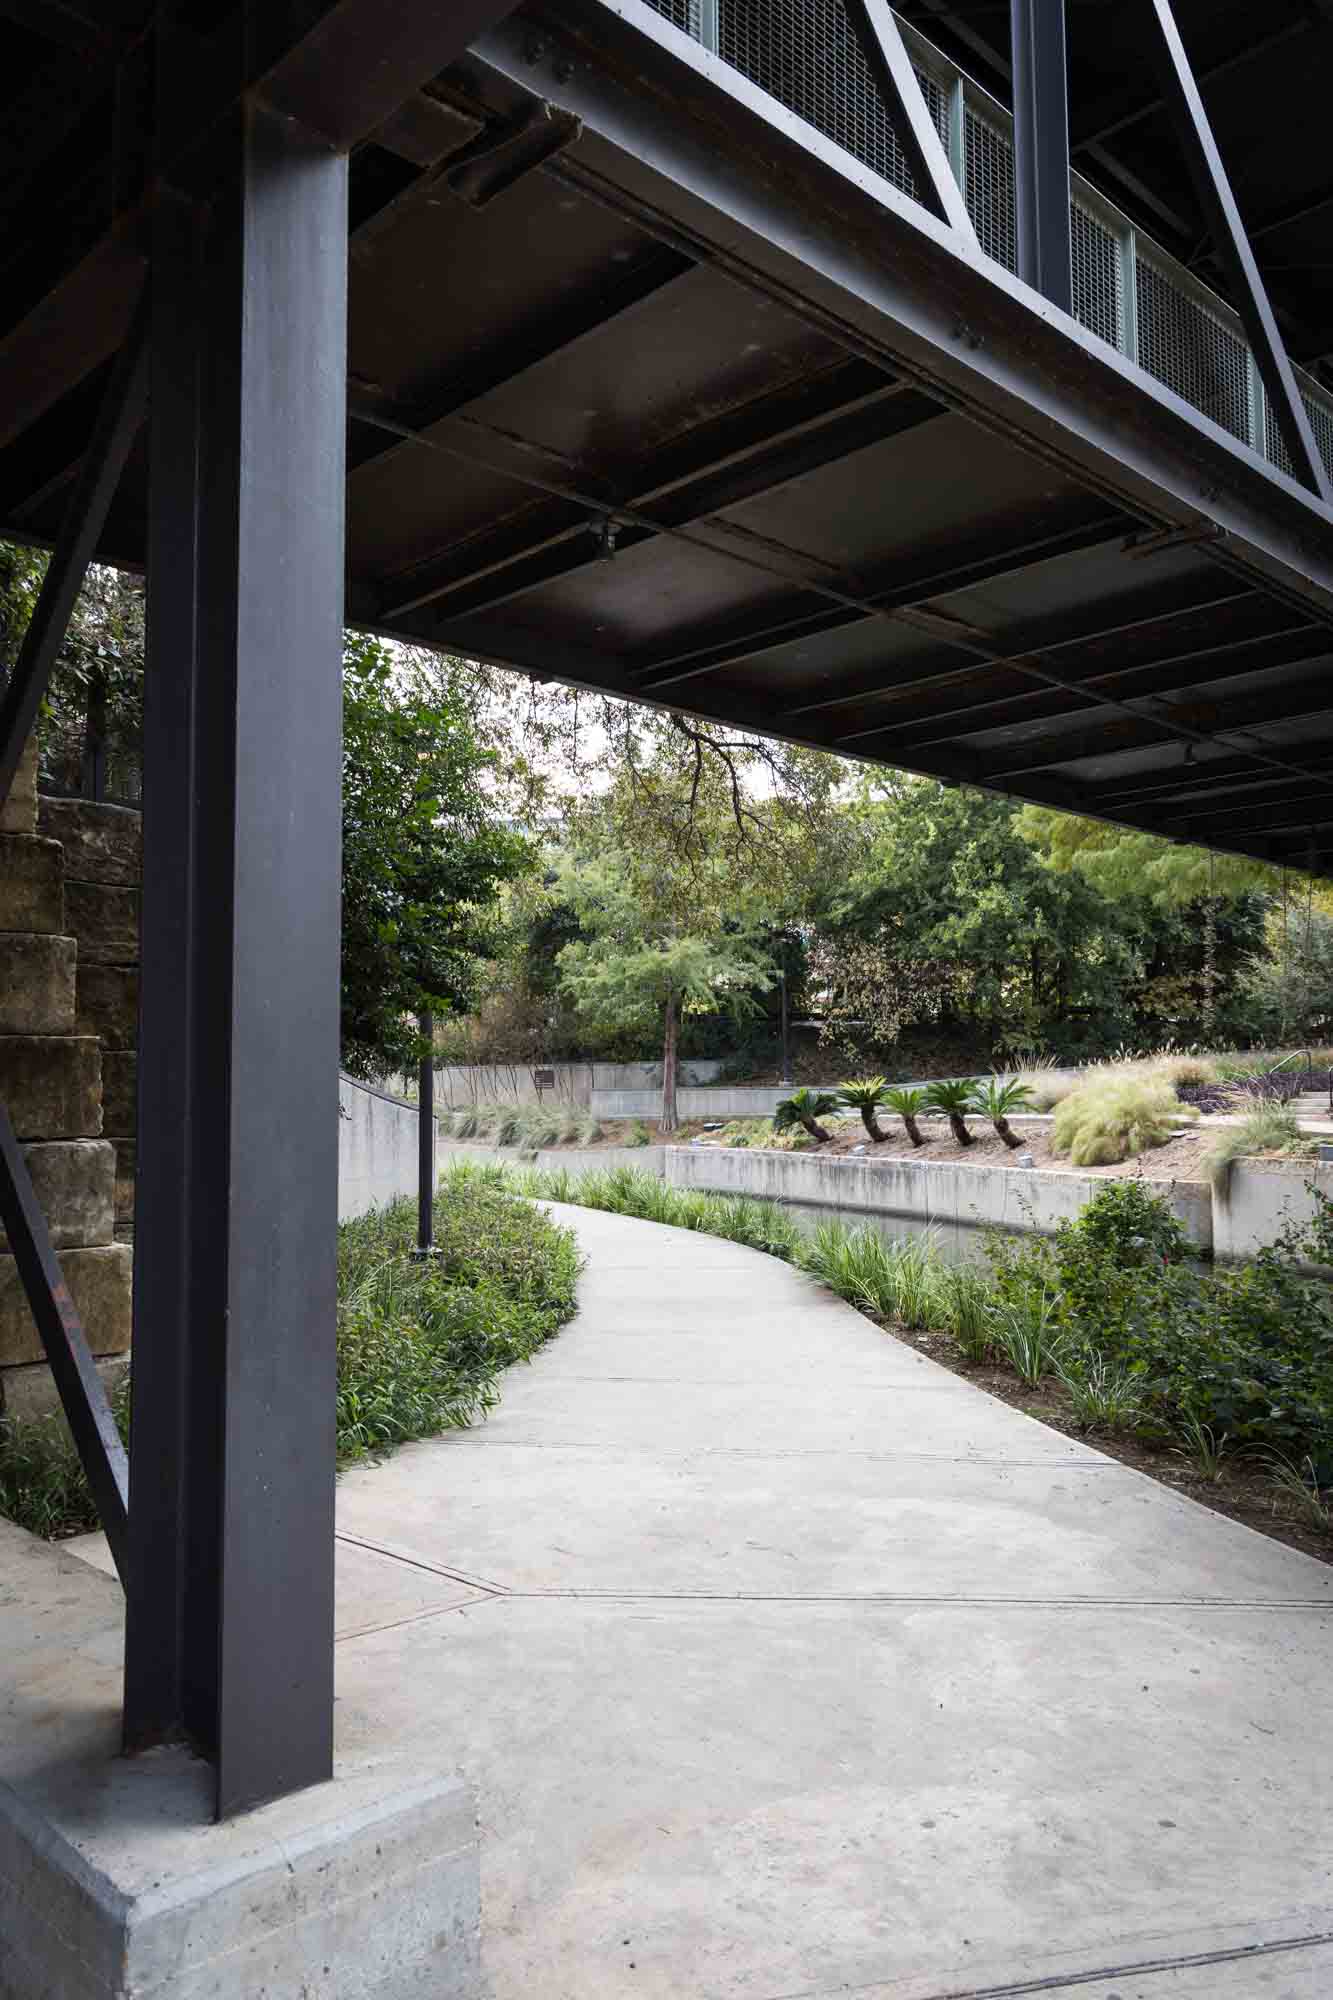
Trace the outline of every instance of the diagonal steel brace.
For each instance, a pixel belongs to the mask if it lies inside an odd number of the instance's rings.
[[[124,1581],[127,1549],[128,1505],[128,1459],[78,1313],[62,1275],[8,1110],[0,1103],[0,1217],[97,1507],[118,1572]]]
[[[0,808],[6,800],[66,632],[73,605],[100,537],[127,457],[145,412],[148,380],[147,311],[145,291],[126,342],[115,361],[89,448],[80,467],[69,506],[15,665],[0,694]]]

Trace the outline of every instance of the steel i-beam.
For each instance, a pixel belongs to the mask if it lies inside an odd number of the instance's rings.
[[[1013,65],[1014,148],[1018,275],[1067,313],[1072,311],[1072,284],[1069,149],[1064,0],[1011,0]]]
[[[144,742],[145,842],[133,1400],[125,1705],[126,1748],[182,1737],[216,1760],[219,1817],[331,1775],[341,691],[347,160],[293,121],[249,104],[229,129],[210,211],[162,192],[154,224],[148,633]]]

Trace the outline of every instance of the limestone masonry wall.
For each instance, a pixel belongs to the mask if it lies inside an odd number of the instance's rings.
[[[84,958],[70,918],[83,923],[82,880],[66,883],[66,847],[38,824],[35,748],[30,745],[0,816],[0,1099],[8,1108],[69,1287],[104,1376],[111,1380],[124,1366],[131,1326],[131,1250],[115,1240],[117,1153],[103,1132],[103,1052],[84,1008]],[[0,1413],[27,1415],[55,1407],[55,1391],[8,1243],[0,1232]]]
[[[122,1233],[132,1229],[136,1149],[137,1043],[142,822],[139,811],[100,802],[38,795],[38,832],[61,843],[64,859],[65,929],[77,944],[76,1025],[80,1033],[97,1036],[101,1046],[102,1132],[115,1148],[116,1224]]]

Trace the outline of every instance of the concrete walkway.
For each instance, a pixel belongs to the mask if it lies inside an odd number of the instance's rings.
[[[529,1368],[512,1372],[491,1421],[347,1476],[340,1487],[339,1752],[360,1767],[383,1746],[436,1767],[450,1756],[479,1789],[483,1821],[484,1955],[492,2000],[826,2000],[933,2000],[1041,1993],[1097,2000],[1325,2000],[1333,1993],[1332,1570],[1201,1509],[972,1389],[772,1259],[707,1238],[567,1208],[589,1258],[578,1320]]]

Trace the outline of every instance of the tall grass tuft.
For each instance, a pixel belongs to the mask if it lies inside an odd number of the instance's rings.
[[[971,1265],[945,1265],[940,1268],[937,1295],[937,1309],[941,1328],[951,1336],[961,1355],[969,1364],[979,1366],[993,1360],[995,1351],[994,1324],[991,1309],[991,1286],[986,1273]]]
[[[1239,1158],[1266,1153],[1300,1153],[1307,1149],[1309,1142],[1292,1111],[1285,1106],[1270,1104],[1258,1108],[1237,1125],[1220,1128],[1204,1160],[1205,1171],[1215,1191],[1224,1198],[1229,1188],[1232,1167]]]
[[[1058,1362],[1056,1372],[1069,1394],[1074,1415],[1080,1429],[1085,1432],[1133,1428],[1143,1413],[1143,1391],[1139,1379],[1120,1363],[1092,1353],[1070,1353]]]
[[[1055,1319],[1056,1300],[1044,1293],[1040,1298],[999,1302],[994,1309],[995,1343],[1020,1379],[1030,1387],[1036,1387],[1045,1377],[1057,1373],[1066,1356],[1066,1344]]]

